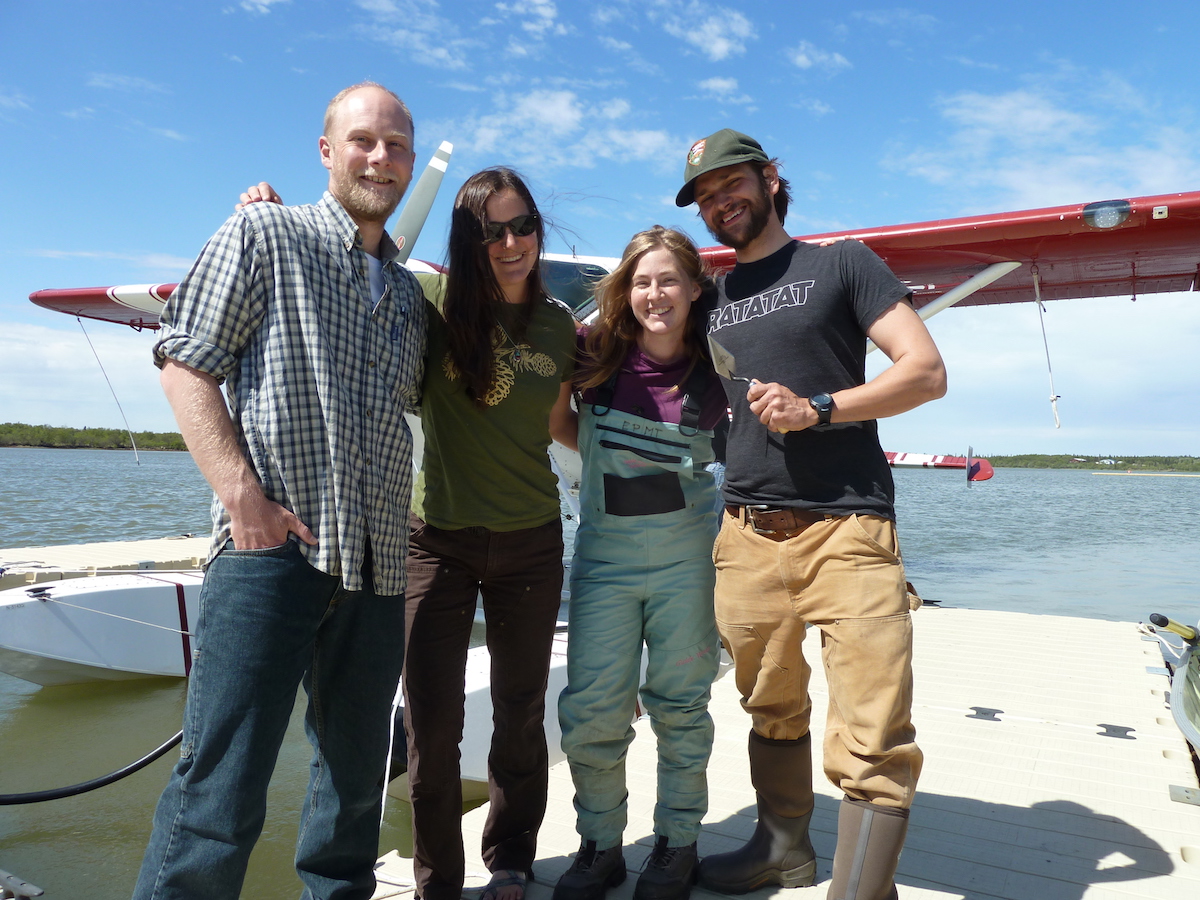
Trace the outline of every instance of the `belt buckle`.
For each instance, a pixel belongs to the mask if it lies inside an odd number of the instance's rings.
[[[747,518],[753,531],[757,534],[767,535],[777,533],[780,529],[760,527],[757,522],[756,513],[779,512],[783,510],[763,504],[754,506],[747,505],[745,508]]]

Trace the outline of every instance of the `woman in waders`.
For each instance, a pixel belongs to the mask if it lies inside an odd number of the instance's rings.
[[[702,349],[692,309],[706,279],[699,253],[686,235],[657,226],[632,238],[618,266],[598,287],[599,320],[586,335],[579,376],[579,447],[583,461],[579,523],[572,565],[567,687],[559,699],[559,718],[574,784],[580,851],[555,888],[554,900],[597,900],[627,876],[621,845],[627,819],[626,752],[633,737],[643,645],[649,660],[640,694],[658,740],[658,791],[654,815],[655,847],[634,890],[635,900],[682,900],[695,879],[697,837],[707,806],[706,771],[714,730],[707,706],[718,663],[719,644],[714,620],[712,546],[716,530],[713,430],[726,416],[726,397]]]

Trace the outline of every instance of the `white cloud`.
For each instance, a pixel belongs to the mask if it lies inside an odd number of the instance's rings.
[[[622,97],[588,104],[574,91],[562,89],[536,89],[523,94],[499,94],[491,112],[450,121],[434,123],[429,127],[456,143],[456,152],[478,156],[493,162],[506,161],[545,170],[560,168],[592,169],[600,160],[647,163],[665,173],[673,172],[684,141],[661,130],[622,127],[623,120],[629,117],[633,106]]]
[[[472,52],[481,46],[478,41],[462,38],[455,22],[438,14],[439,7],[435,0],[356,0],[358,6],[370,15],[372,23],[355,29],[363,37],[389,45],[405,54],[407,59],[422,65],[455,71],[469,69],[468,60]]]
[[[98,355],[133,430],[174,431],[178,430],[159,385],[158,372],[151,359],[152,335],[100,322],[87,322],[85,326],[95,349],[95,356],[79,326],[72,321],[66,329],[7,322],[0,331],[0,405],[7,421],[84,427],[112,427],[121,421],[121,414],[95,360]]]
[[[660,67],[647,61],[643,56],[636,51],[632,43],[606,35],[598,35],[596,38],[601,47],[613,53],[621,54],[623,60],[621,64],[623,68],[658,77],[662,75]]]
[[[1192,349],[1200,338],[1200,314],[1193,294],[1144,295],[1135,304],[1123,297],[1049,302],[1046,306],[1045,320],[1062,428],[1055,430],[1049,401],[1050,385],[1037,307],[1030,303],[946,310],[929,321],[929,328],[946,362],[950,389],[945,398],[901,416],[880,420],[880,433],[888,449],[940,452],[973,444],[979,455],[1026,452],[1103,454],[1194,454],[1200,435],[1200,423],[1191,412],[1200,383]],[[869,378],[888,362],[874,352],[868,363]],[[1125,411],[1114,420],[1113,409]]]
[[[1000,71],[1002,67],[997,64],[984,62],[968,57],[960,55],[953,55],[946,58],[951,61],[956,62],[965,67],[972,68],[977,68],[994,71]]]
[[[1027,90],[1018,90],[1006,94],[990,95],[966,91],[941,102],[944,116],[966,131],[972,131],[980,138],[990,142],[1003,138],[1028,145],[1042,142],[1048,138],[1071,143],[1095,130],[1098,125],[1087,115],[1060,107],[1049,97]]]
[[[93,118],[95,114],[95,110],[90,107],[82,107],[77,109],[65,111],[61,114],[66,117],[79,120],[89,119]]]
[[[998,94],[965,91],[942,99],[936,106],[949,133],[928,135],[929,144],[887,164],[972,199],[971,209],[1032,208],[1115,197],[1129,197],[1179,190],[1200,181],[1200,135],[1193,129],[1168,121],[1138,94],[1106,81],[1100,88],[1084,74],[1081,89],[1024,88]],[[1130,115],[1112,117],[1110,97],[1115,93],[1121,96]]]
[[[829,114],[833,111],[833,107],[822,101],[815,99],[800,99],[793,104],[797,107],[803,109],[815,115],[822,116]]]
[[[28,109],[30,108],[27,98],[18,91],[0,91],[0,108],[11,109]]]
[[[632,109],[631,105],[627,100],[621,99],[615,99],[599,105],[599,113],[601,117],[612,120],[622,118],[630,113]]]
[[[714,77],[698,83],[701,89],[717,95],[734,93],[737,89],[738,81],[733,78]]]
[[[599,6],[592,10],[591,15],[592,20],[598,24],[608,24],[614,21],[620,21],[626,13],[612,5],[607,6]]]
[[[147,126],[148,130],[152,133],[171,140],[182,142],[187,142],[189,138],[171,129],[160,128]]]
[[[151,93],[171,93],[166,87],[156,83],[140,77],[119,75],[110,73],[92,73],[87,83],[88,87],[94,87],[128,92]]]
[[[521,43],[518,37],[514,35],[509,37],[505,50],[507,56],[520,59],[532,56],[537,48],[535,45]]]
[[[561,135],[569,133],[577,129],[585,114],[575,93],[567,91],[554,91],[536,90],[525,96],[517,98],[512,111],[518,120],[532,124],[538,131],[553,135]]]
[[[549,35],[561,36],[568,33],[568,28],[559,21],[556,4],[550,0],[524,0],[520,3],[497,3],[495,8],[509,15],[525,18],[521,25],[522,29],[537,39],[543,39]]]
[[[607,49],[617,52],[627,52],[633,50],[633,45],[627,42],[618,40],[609,36],[601,35],[598,39],[601,45]]]
[[[193,259],[180,257],[159,253],[135,254],[101,251],[42,249],[30,250],[30,255],[44,258],[59,259],[76,259],[113,260],[129,263],[141,269],[162,273],[161,278],[182,277],[193,263]]]
[[[711,98],[723,103],[745,105],[754,102],[749,95],[740,92],[737,79],[729,77],[712,77],[698,83],[699,88]]]
[[[815,68],[832,72],[851,67],[851,63],[840,53],[822,50],[808,41],[801,41],[797,47],[787,50],[786,54],[790,61],[799,68],[806,70]]]
[[[682,13],[668,13],[662,16],[663,27],[668,33],[689,43],[712,61],[720,61],[746,52],[746,43],[756,38],[757,34],[750,20],[740,13],[723,7],[710,7],[700,2],[690,2]]]
[[[853,14],[855,18],[876,26],[893,30],[903,28],[928,32],[934,30],[939,20],[935,16],[917,12],[903,7],[884,10],[860,11]]]
[[[267,14],[272,6],[281,3],[291,2],[289,0],[242,0],[240,5],[244,10],[261,15]]]

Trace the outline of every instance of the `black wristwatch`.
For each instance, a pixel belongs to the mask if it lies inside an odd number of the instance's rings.
[[[819,424],[825,425],[830,423],[833,410],[834,410],[834,401],[831,395],[825,391],[814,395],[809,398],[809,403],[812,408],[818,415]]]

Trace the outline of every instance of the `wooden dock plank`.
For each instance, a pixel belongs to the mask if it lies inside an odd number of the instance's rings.
[[[978,610],[927,607],[915,613],[915,720],[926,761],[897,878],[901,900],[960,898],[1017,900],[1193,900],[1200,895],[1200,808],[1170,801],[1169,785],[1198,786],[1185,741],[1169,716],[1166,678],[1145,670],[1163,664],[1155,644],[1142,641],[1134,624]],[[742,712],[732,677],[716,683],[711,708],[717,728],[709,774],[710,808],[699,843],[701,855],[738,847],[754,830],[754,797],[745,756],[749,718]],[[628,762],[631,814],[624,847],[631,877],[607,897],[628,900],[651,844],[655,770],[654,737],[646,720],[638,722]],[[530,900],[550,900],[553,886],[577,848],[569,771],[564,762],[551,769],[550,806],[541,835]],[[745,896],[755,900],[814,900],[826,896],[840,795],[825,779],[815,752],[812,839],[818,854],[818,884],[810,888],[761,890]],[[812,682],[814,747],[823,739],[827,691],[821,666],[815,665]],[[477,809],[464,816],[469,869],[484,872],[477,845],[486,809]],[[814,663],[820,651],[816,633],[810,635],[805,648]],[[1002,710],[991,718],[974,718],[973,707]],[[718,895],[696,888],[696,900],[714,900]],[[389,866],[403,870],[408,861],[392,859]]]

